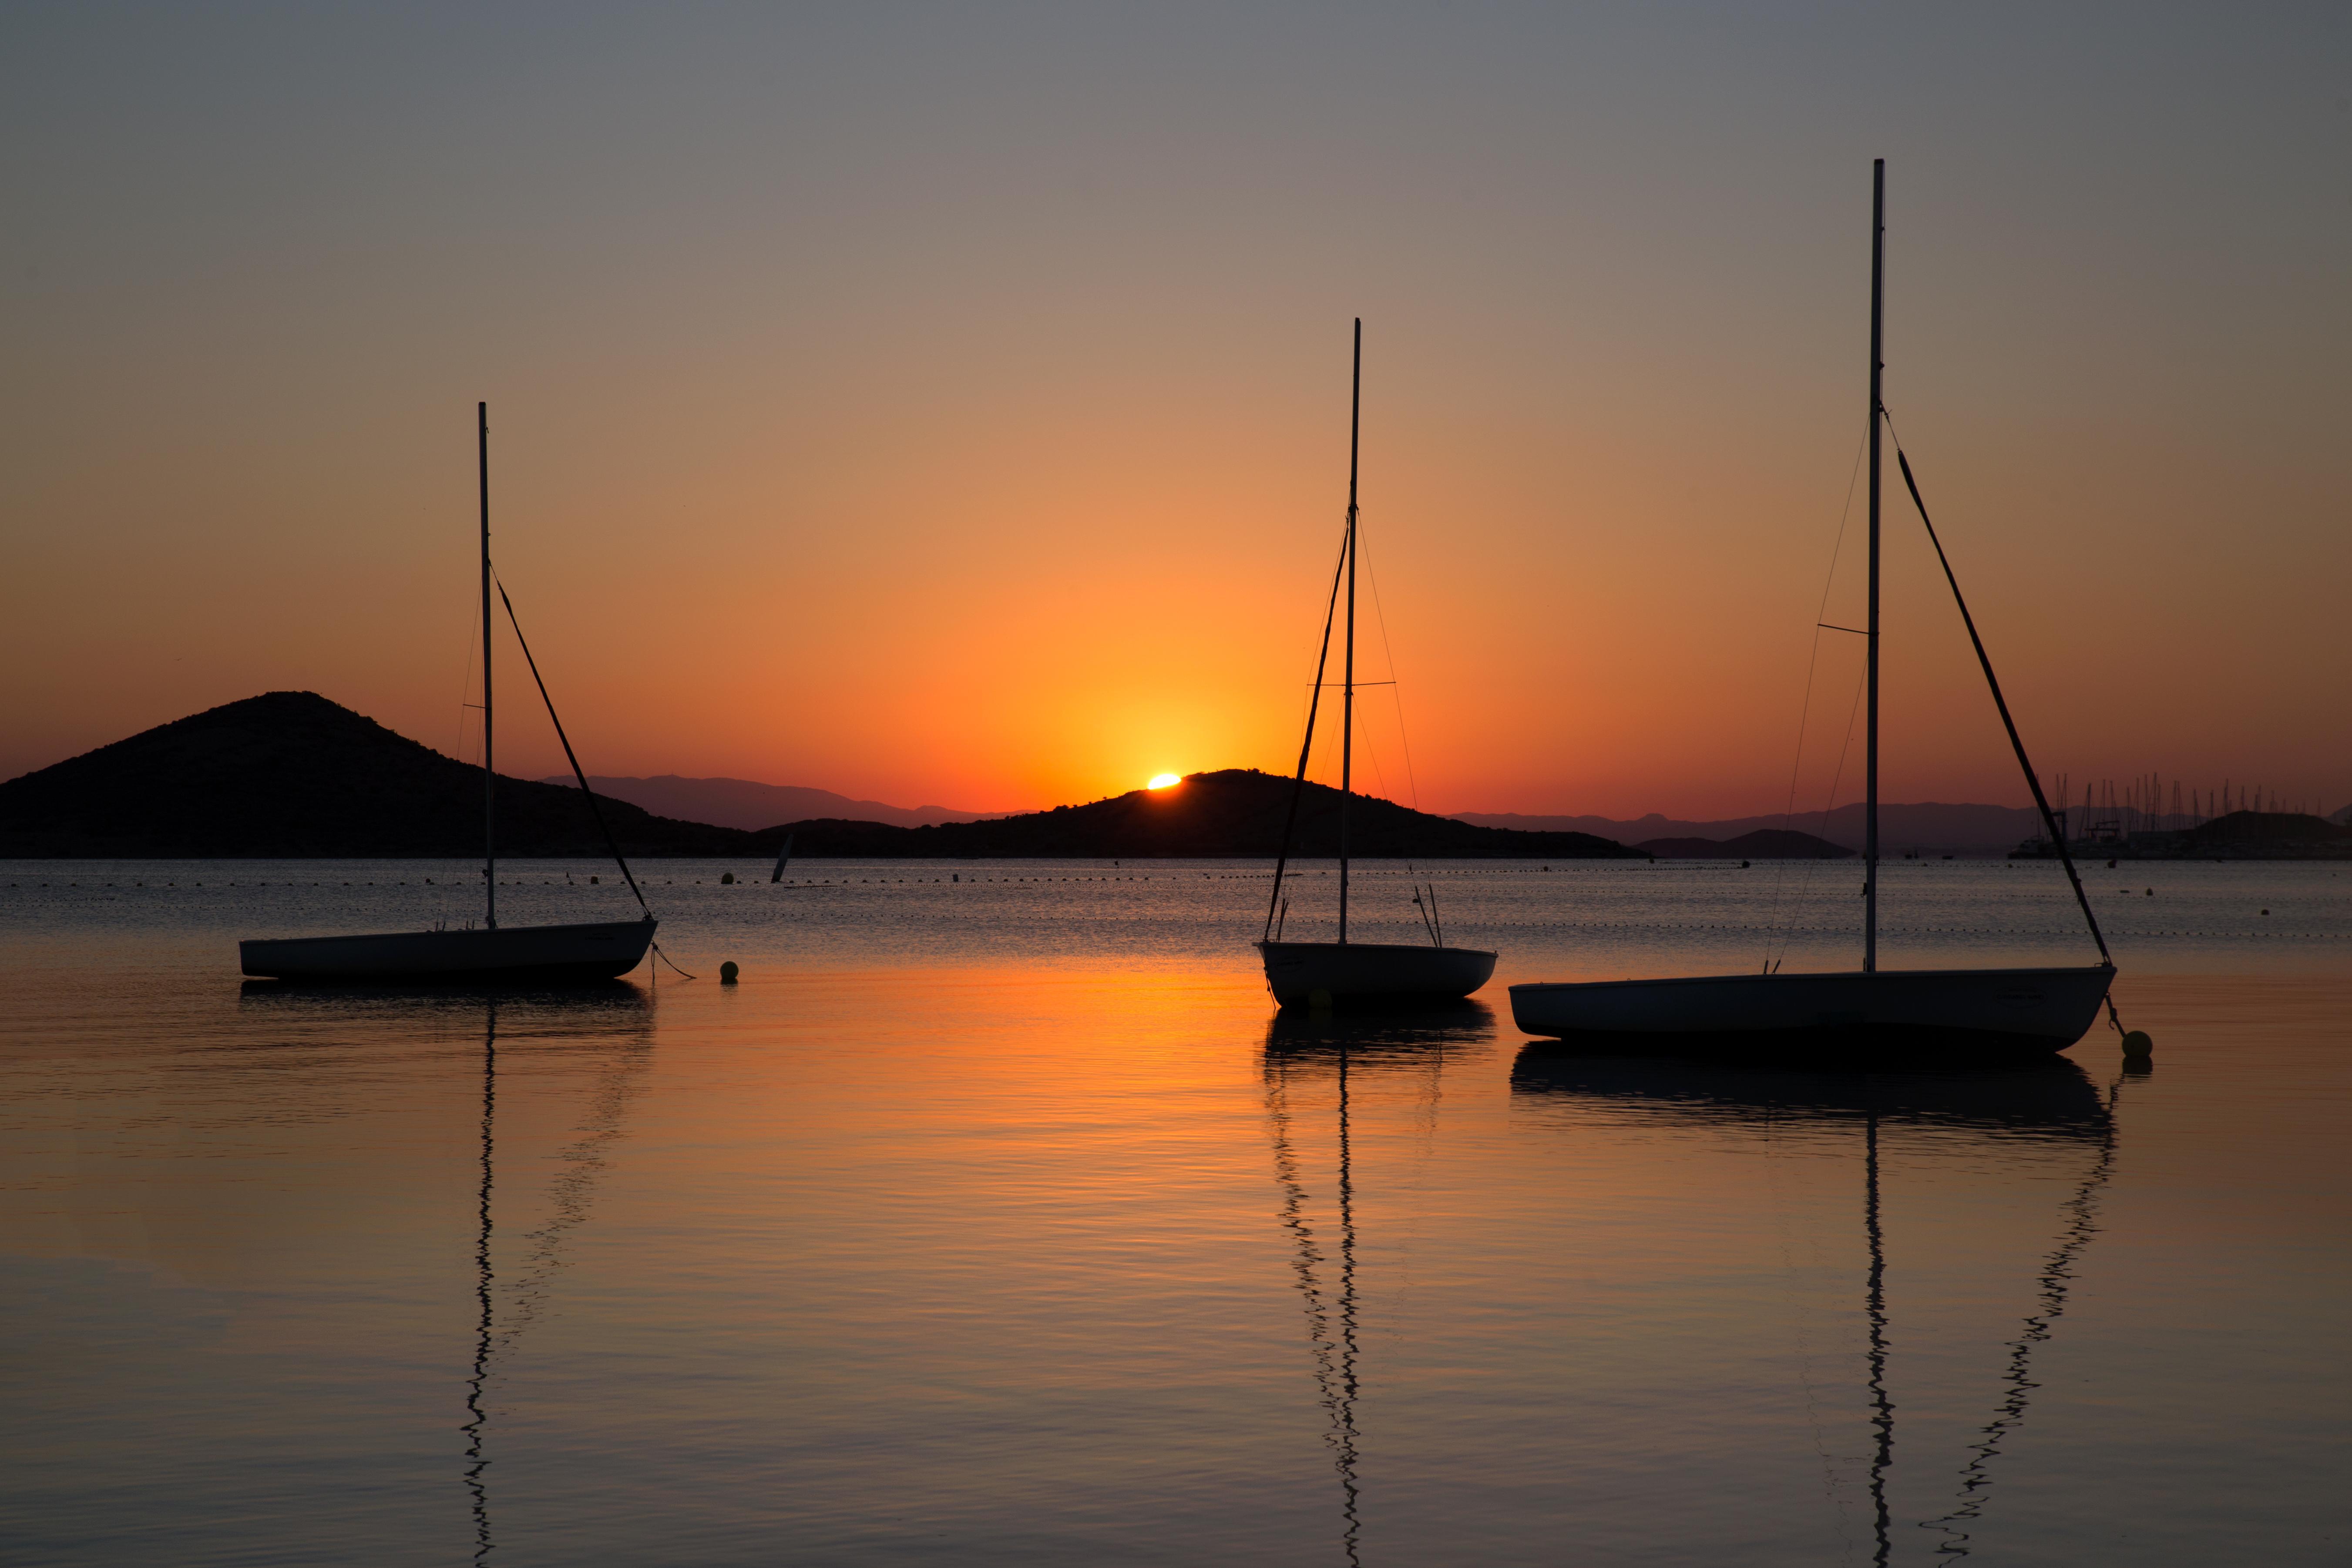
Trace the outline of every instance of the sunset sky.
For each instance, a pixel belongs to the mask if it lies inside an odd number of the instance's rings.
[[[0,449],[0,778],[260,690],[307,688],[467,757],[478,398],[491,405],[494,554],[591,771],[722,774],[986,811],[1096,798],[1170,771],[1291,765],[1345,499],[1349,321],[1364,317],[1364,786],[1431,810],[1712,816],[1778,810],[1787,799],[1817,621],[1862,616],[1862,498],[1839,529],[1864,428],[1870,159],[1888,160],[1887,401],[2043,771],[2263,785],[2331,810],[2352,800],[2347,583],[2352,583],[2351,11],[2342,6],[128,6],[16,4],[0,15],[8,375]],[[1887,797],[2023,803],[2025,795],[1887,451]],[[1858,639],[1822,633],[1799,804],[1822,804],[1861,669]],[[499,668],[503,770],[546,774],[563,764],[509,640]]]

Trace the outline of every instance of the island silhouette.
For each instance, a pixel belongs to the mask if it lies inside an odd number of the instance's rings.
[[[482,772],[444,754],[313,692],[282,691],[242,700],[157,727],[0,784],[0,856],[11,858],[465,858],[481,850]],[[1279,850],[1294,781],[1250,769],[1194,773],[1175,786],[987,820],[909,826],[832,817],[784,823],[752,831],[659,816],[624,801],[598,798],[620,849],[630,857],[774,858],[789,834],[797,856],[871,858],[1269,858]],[[1648,858],[1643,852],[1587,833],[1514,831],[1469,824],[1358,794],[1349,807],[1350,852],[1360,858]],[[500,775],[496,785],[500,854],[516,858],[603,857],[606,847],[579,788]],[[1337,854],[1339,791],[1309,783],[1300,807],[1292,853],[1314,858]]]

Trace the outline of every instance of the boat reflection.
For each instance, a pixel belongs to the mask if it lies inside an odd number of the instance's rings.
[[[651,1059],[655,1005],[651,992],[623,981],[583,985],[438,987],[301,984],[256,981],[243,984],[239,1007],[297,1021],[361,1026],[393,1025],[404,1035],[459,1026],[480,1029],[473,1295],[473,1354],[466,1381],[463,1475],[472,1518],[475,1563],[484,1562],[494,1550],[488,1479],[488,1394],[498,1365],[541,1313],[551,1298],[568,1235],[589,1218],[596,1191]],[[551,1075],[588,1070],[584,1104],[566,1142],[553,1152],[555,1172],[540,1193],[515,1192],[506,1201],[528,1205],[539,1223],[509,1240],[501,1259],[495,1227],[498,1116],[502,1068],[531,1074],[534,1104],[560,1087]]]
[[[240,983],[239,1007],[263,1009],[278,1015],[344,1018],[480,1016],[486,1006],[526,1007],[580,1019],[649,1016],[655,995],[651,989],[622,979],[562,985],[498,983],[393,985],[389,984],[252,979]]]
[[[1483,1004],[1460,1000],[1374,1016],[1285,1009],[1270,1020],[1261,1064],[1275,1174],[1284,1200],[1277,1217],[1294,1245],[1293,1274],[1304,1304],[1308,1342],[1341,1503],[1341,1552],[1351,1568],[1360,1563],[1360,1434],[1355,1415],[1361,1385],[1357,1211],[1353,1119],[1355,1099],[1368,1081],[1412,1083],[1424,1138],[1433,1134],[1443,1072],[1448,1061],[1492,1044],[1496,1016]],[[1330,1094],[1333,1177],[1325,1233],[1319,1234],[1302,1143],[1300,1100],[1325,1089]]]
[[[1358,1067],[1404,1063],[1435,1067],[1451,1055],[1457,1059],[1467,1049],[1492,1046],[1497,1019],[1492,1008],[1475,1000],[1459,999],[1372,1014],[1297,1008],[1280,1010],[1270,1018],[1264,1048],[1269,1071],[1278,1064],[1295,1068],[1332,1070],[1345,1055]]]
[[[1868,1476],[1876,1565],[1890,1562],[1894,1535],[1886,1478],[1894,1460],[1895,1405],[1889,1382],[1890,1336],[1881,1133],[1888,1126],[1933,1129],[1978,1140],[1989,1148],[2022,1142],[2079,1152],[2082,1172],[2060,1208],[2058,1237],[2036,1271],[2033,1303],[2003,1347],[2003,1398],[1965,1452],[1950,1510],[1916,1526],[1938,1533],[1937,1557],[1970,1556],[1971,1526],[1981,1516],[2001,1446],[2023,1424],[2034,1387],[2031,1360],[2066,1310],[2076,1265],[2097,1230],[2097,1200],[2113,1173],[2117,1150],[2116,1100],[2124,1079],[2148,1076],[2144,1062],[2101,1091],[2076,1064],[2061,1058],[2029,1058],[2003,1066],[1907,1073],[1745,1068],[1696,1060],[1596,1056],[1543,1041],[1523,1047],[1511,1072],[1513,1094],[1574,1103],[1584,1115],[1651,1127],[1851,1127],[1858,1135],[1864,1258],[1863,1377],[1872,1428]]]
[[[2111,1116],[2107,1100],[2078,1065],[2064,1057],[2029,1058],[2006,1065],[1945,1070],[1879,1072],[1744,1068],[1701,1059],[1598,1055],[1540,1040],[1523,1047],[1514,1064],[1511,1085],[1516,1094],[1575,1097],[1588,1111],[1624,1122],[1734,1125],[1797,1121],[1823,1123],[1874,1121],[1942,1127],[1998,1136],[2096,1142],[2109,1135]]]

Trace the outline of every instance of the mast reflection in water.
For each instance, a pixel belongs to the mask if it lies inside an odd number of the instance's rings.
[[[491,1255],[495,1144],[497,1005],[494,1000],[487,1004],[483,1060],[477,1244],[476,1248],[478,1321],[474,1358],[467,1399],[468,1419],[462,1428],[467,1436],[466,1481],[471,1496],[475,1539],[474,1561],[481,1562],[492,1549],[484,1473],[488,1464],[482,1448],[486,1417],[481,1399],[488,1373],[495,1318],[493,1292],[495,1278]]]
[[[633,984],[616,981],[608,984],[528,990],[491,987],[424,991],[410,987],[246,982],[239,1005],[314,1016],[321,1025],[390,1024],[408,1031],[478,1017],[481,1030],[475,1216],[473,1353],[466,1387],[464,1478],[471,1510],[474,1562],[482,1563],[493,1551],[488,1479],[488,1392],[493,1370],[542,1310],[561,1268],[566,1235],[589,1218],[597,1184],[609,1165],[607,1148],[625,1135],[625,1117],[650,1058],[653,1036],[652,997]],[[496,1163],[502,1020],[514,1068],[531,1073],[534,1101],[560,1089],[559,1073],[586,1062],[593,1065],[587,1102],[568,1142],[553,1152],[557,1167],[537,1205],[546,1217],[518,1239],[520,1251],[501,1290],[495,1247]]]
[[[1449,1057],[1493,1041],[1495,1016],[1484,1005],[1463,1001],[1362,1019],[1289,1008],[1271,1019],[1263,1055],[1263,1075],[1275,1175],[1284,1199],[1278,1215],[1295,1247],[1294,1276],[1304,1303],[1308,1342],[1341,1502],[1341,1552],[1351,1568],[1361,1563],[1360,1435],[1356,1415],[1361,1384],[1357,1194],[1351,1102],[1369,1079],[1411,1082],[1418,1092],[1423,1140],[1433,1138],[1444,1069]],[[1328,1245],[1318,1236],[1297,1100],[1313,1089],[1328,1089],[1333,1132]]]
[[[2103,1093],[2074,1062],[2059,1058],[1977,1070],[1895,1074],[1748,1068],[1690,1059],[1599,1057],[1539,1041],[1523,1047],[1511,1074],[1514,1094],[1570,1101],[1599,1119],[1654,1128],[1853,1129],[1860,1147],[1864,1346],[1862,1373],[1871,1426],[1867,1485],[1873,1520],[1874,1563],[1889,1563],[1895,1542],[1887,1481],[1895,1458],[1896,1404],[1892,1394],[1883,1129],[1901,1126],[1954,1135],[1990,1153],[2029,1146],[2079,1151],[2084,1165],[2061,1209],[2061,1235],[2037,1271],[2033,1306],[2005,1346],[2004,1398],[1966,1451],[1949,1511],[1917,1525],[1938,1533],[1937,1557],[1970,1555],[1969,1525],[1981,1515],[2002,1442],[2023,1424],[2033,1388],[2031,1358],[2064,1312],[2074,1267],[2097,1229],[2096,1203],[2115,1167],[2119,1079]]]

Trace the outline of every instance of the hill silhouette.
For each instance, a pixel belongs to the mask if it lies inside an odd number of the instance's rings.
[[[0,784],[0,858],[181,858],[474,857],[482,849],[480,768],[440,753],[312,692],[273,692],[199,712]],[[1270,857],[1278,851],[1292,781],[1249,769],[1195,774],[1171,788],[991,820],[908,827],[829,818],[786,824],[754,832],[659,817],[626,802],[599,797],[605,819],[627,855],[772,858],[788,833],[800,857],[1046,858]],[[1528,833],[1483,827],[1358,795],[1350,805],[1351,852],[1364,858],[1639,858],[1618,843],[1579,833]],[[605,843],[579,789],[500,775],[496,783],[499,853],[518,857],[601,857]],[[1339,791],[1308,784],[1293,853],[1312,858],[1336,855]]]
[[[1864,804],[1856,800],[1827,812],[1780,813],[1712,821],[1670,818],[1654,812],[1637,819],[1612,819],[1596,816],[1552,816],[1499,813],[1458,813],[1459,820],[1520,830],[1563,830],[1587,832],[1633,845],[1668,837],[1730,841],[1755,830],[1785,830],[1801,821],[1827,841],[1859,854],[1864,840]],[[2036,808],[1961,804],[1890,802],[1880,805],[1882,847],[2004,852],[2041,830]]]
[[[282,690],[233,702],[151,730],[0,784],[0,856],[28,858],[469,857],[482,851],[483,777],[480,769],[438,752],[314,693]],[[603,855],[604,842],[580,791],[499,775],[496,796],[500,855],[530,856]],[[646,855],[756,854],[745,832],[661,818],[623,802],[604,801],[604,811],[625,853]]]
[[[2352,841],[2352,829],[2311,814],[2241,810],[2208,820],[2180,836],[2189,846],[2199,847],[2330,847]]]
[[[763,830],[754,837],[772,847],[787,830],[794,835],[794,853],[814,856],[959,858],[1099,858],[1272,857],[1279,851],[1294,781],[1254,769],[1198,773],[1162,791],[1139,790],[1092,803],[982,821],[900,828],[835,820],[804,822]],[[1520,832],[1473,825],[1357,794],[1349,813],[1350,853],[1360,858],[1646,858],[1613,841],[1575,832]],[[1310,782],[1301,805],[1292,853],[1307,858],[1337,855],[1339,791]]]

